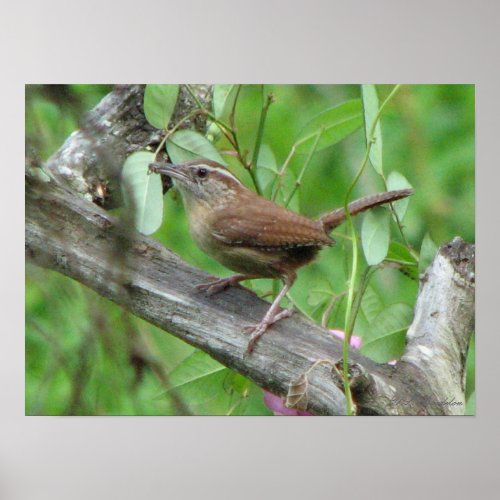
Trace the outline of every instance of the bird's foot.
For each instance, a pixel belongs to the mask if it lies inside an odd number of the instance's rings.
[[[250,354],[252,352],[257,341],[267,330],[271,326],[278,321],[282,319],[290,317],[294,312],[292,309],[285,309],[274,315],[269,318],[264,317],[264,318],[259,324],[252,326],[245,327],[245,332],[250,334],[250,338],[246,350],[246,354]]]
[[[224,290],[230,286],[234,286],[241,280],[239,276],[231,276],[231,277],[215,279],[215,280],[205,283],[200,284],[195,287],[196,291],[206,291],[207,296],[213,295],[220,292]]]

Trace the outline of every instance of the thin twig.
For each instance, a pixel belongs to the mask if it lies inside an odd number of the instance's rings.
[[[251,175],[258,194],[262,194],[262,190],[258,181],[258,177],[254,174],[257,166],[260,150],[264,129],[265,122],[269,108],[274,101],[274,97],[272,93],[269,93],[265,102],[263,102],[256,139],[251,165],[249,169],[250,175]],[[262,94],[264,94],[264,85],[262,85]],[[262,96],[262,100],[264,96]]]
[[[291,159],[295,153],[296,149],[296,144],[294,144],[291,149],[286,159],[281,168],[276,175],[277,183],[276,187],[273,188],[273,192],[271,198],[272,201],[275,201],[278,193],[282,186],[283,181],[283,177]]]
[[[177,131],[180,126],[186,121],[190,119],[199,114],[206,114],[206,111],[201,108],[193,111],[180,120],[172,129],[164,131],[166,132],[164,136],[160,142],[154,153],[154,158],[157,162],[157,156],[160,151],[168,139],[173,133]]]
[[[392,203],[390,203],[389,206],[400,233],[405,245],[412,256],[417,263],[419,260],[419,256],[413,247],[409,242],[403,230],[403,226],[399,217]],[[387,183],[386,177],[382,174],[385,190],[389,190]]]
[[[347,408],[347,415],[352,415],[352,396],[348,380],[348,366],[349,344],[352,333],[352,311],[358,260],[358,243],[353,223],[348,208],[349,201],[353,190],[366,166],[374,139],[375,129],[383,110],[387,104],[392,98],[400,87],[400,85],[396,85],[380,107],[371,126],[370,132],[367,138],[367,148],[359,169],[345,196],[344,203],[344,207],[346,215],[346,222],[353,238],[352,253],[352,267],[349,282],[349,286],[345,320],[345,333],[343,345],[343,360],[344,386]]]
[[[330,318],[331,313],[336,303],[345,296],[347,292],[344,291],[339,294],[336,294],[332,293],[330,301],[324,311],[321,318],[321,326],[325,328],[328,328],[328,322]]]
[[[317,146],[323,132],[323,127],[315,136],[315,140],[310,150],[302,168],[296,180],[292,191],[284,203],[284,206],[287,207],[301,184],[302,179],[308,166]]]

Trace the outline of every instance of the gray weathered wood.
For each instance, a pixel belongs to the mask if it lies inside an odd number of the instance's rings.
[[[474,328],[475,276],[474,266],[475,258],[475,250],[473,245],[468,245],[459,238],[455,238],[451,243],[443,246],[421,280],[421,287],[415,310],[414,320],[407,333],[407,349],[402,359],[402,363],[409,363],[426,375],[432,399],[436,403],[446,405],[449,414],[462,414],[465,406],[465,363],[471,334]]]
[[[153,127],[146,121],[143,108],[144,85],[117,85],[82,121],[80,129],[71,134],[58,151],[49,158],[44,167],[58,183],[84,196],[90,200],[99,201],[101,205],[109,208],[120,204],[118,178],[125,158],[135,151],[149,149],[159,144],[163,132]],[[181,86],[178,100],[172,121],[176,123],[198,107],[184,86]],[[208,108],[211,101],[211,85],[192,85],[192,90],[203,105]],[[180,128],[193,127],[200,131],[205,131],[206,119],[202,115],[183,122]],[[99,186],[105,186],[108,196],[103,200]]]

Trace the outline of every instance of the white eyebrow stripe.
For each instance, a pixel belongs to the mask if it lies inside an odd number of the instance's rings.
[[[238,184],[242,184],[240,180],[238,179],[231,173],[227,170],[220,168],[213,167],[205,164],[201,164],[198,166],[202,166],[202,167],[207,169],[207,170],[216,172],[220,173],[220,174],[232,179],[238,183]]]

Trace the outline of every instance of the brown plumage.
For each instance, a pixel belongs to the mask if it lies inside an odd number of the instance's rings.
[[[225,266],[241,274],[197,286],[198,290],[206,290],[209,295],[245,279],[270,277],[282,279],[285,285],[260,323],[252,329],[247,351],[251,351],[257,339],[275,322],[290,315],[290,311],[278,311],[280,302],[292,285],[296,277],[296,270],[314,259],[321,248],[336,243],[328,234],[347,218],[343,207],[323,215],[317,220],[313,220],[282,207],[249,190],[223,166],[210,160],[198,159],[180,165],[152,164],[150,170],[170,176],[181,192],[188,217],[192,236],[202,249]],[[349,214],[354,215],[379,205],[396,201],[412,194],[412,190],[404,189],[369,196],[355,201],[348,205]]]

